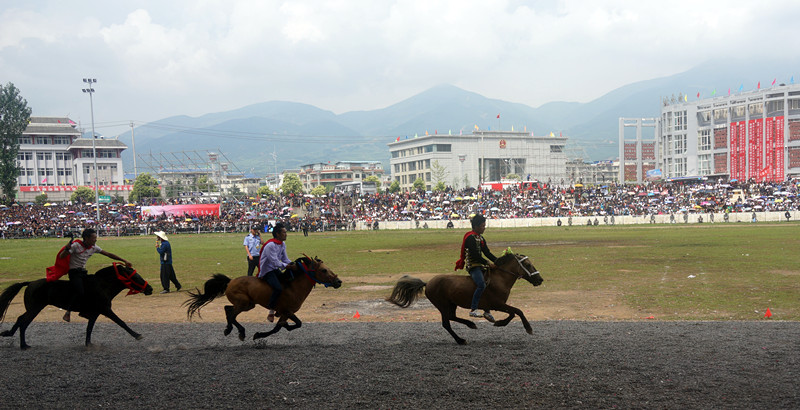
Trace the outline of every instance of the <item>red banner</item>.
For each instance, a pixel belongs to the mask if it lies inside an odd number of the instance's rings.
[[[22,192],[71,192],[76,190],[77,188],[84,187],[94,190],[94,186],[81,186],[67,185],[65,186],[22,186],[18,188]],[[133,191],[133,185],[101,185],[99,189],[107,193],[111,192],[126,191]]]
[[[774,117],[769,117],[764,120],[765,126],[764,140],[765,144],[765,150],[764,157],[765,155],[764,169],[766,170],[765,174],[762,178],[762,181],[775,181],[775,158],[774,145],[775,141],[774,137],[775,119]]]
[[[220,204],[190,204],[186,205],[176,205],[154,206],[145,206],[141,208],[141,216],[160,216],[165,214],[168,216],[184,216],[189,215],[193,216],[204,215],[211,215],[220,216]]]
[[[741,121],[737,123],[737,133],[739,138],[738,147],[738,174],[737,178],[740,180],[745,180],[746,176],[746,164],[747,166],[746,158],[747,160],[746,153],[747,149],[746,142],[746,121]]]
[[[735,179],[739,178],[738,172],[739,168],[738,153],[739,155],[738,146],[738,128],[737,123],[730,123],[730,145],[729,149],[730,163],[730,178]]]
[[[784,116],[780,116],[774,118],[774,124],[775,128],[774,133],[774,152],[773,156],[775,160],[773,174],[776,182],[784,181],[785,177],[784,166],[785,168],[784,145]]]

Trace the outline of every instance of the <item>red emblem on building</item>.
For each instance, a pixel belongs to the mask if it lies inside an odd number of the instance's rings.
[[[499,146],[501,149],[505,149],[506,147],[506,140],[502,139],[499,142]]]

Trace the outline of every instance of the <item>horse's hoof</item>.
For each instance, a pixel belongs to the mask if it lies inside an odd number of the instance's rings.
[[[477,325],[474,322],[470,321],[469,323],[468,321],[467,327],[471,329],[477,329]]]
[[[138,334],[134,335],[134,337],[136,340],[142,340],[144,338],[141,334]]]
[[[8,331],[2,331],[4,332],[0,333],[0,336],[5,337],[14,336],[12,335],[14,334],[7,330]]]
[[[531,329],[526,329],[526,331],[529,335],[533,335],[533,330]]]
[[[244,341],[245,339],[245,333],[239,333],[239,337],[240,341]]]
[[[467,343],[467,341],[463,339],[458,339],[456,340],[457,344],[462,345],[466,345]]]
[[[31,348],[31,346],[26,344],[20,346],[21,350],[27,350]]]
[[[227,336],[231,333],[232,329],[232,328],[228,327],[230,328],[226,328],[223,333],[224,333],[225,336]]]
[[[256,333],[254,333],[253,338],[254,341],[264,337],[262,333],[258,332]]]

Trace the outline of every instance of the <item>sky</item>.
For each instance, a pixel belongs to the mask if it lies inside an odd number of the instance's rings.
[[[68,116],[87,128],[93,111],[98,133],[109,135],[124,132],[131,121],[139,124],[177,115],[197,116],[275,100],[305,103],[336,113],[384,108],[440,84],[450,84],[489,97],[536,107],[551,101],[589,102],[623,85],[680,73],[706,61],[734,56],[760,58],[798,52],[800,2],[792,0],[747,1],[727,0],[618,1],[410,0],[274,0],[233,1],[193,0],[123,1],[0,0],[0,84],[13,83],[38,116]],[[84,78],[97,78],[92,97],[82,92]]]

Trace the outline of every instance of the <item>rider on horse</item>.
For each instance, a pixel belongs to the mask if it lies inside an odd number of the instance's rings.
[[[266,281],[273,289],[267,308],[269,309],[268,322],[274,322],[275,312],[274,308],[283,288],[278,278],[278,274],[284,269],[295,270],[295,264],[287,257],[285,242],[287,238],[287,234],[285,226],[282,222],[278,222],[274,227],[272,231],[273,238],[266,242],[262,247],[260,254],[260,272],[258,277]]]
[[[68,244],[59,253],[57,259],[68,259],[69,269],[67,273],[74,292],[72,296],[63,320],[69,322],[70,320],[70,313],[77,305],[84,295],[84,281],[87,276],[87,271],[85,267],[89,257],[95,253],[100,253],[112,259],[118,260],[126,264],[127,267],[133,267],[130,262],[112,253],[105,251],[96,245],[97,239],[97,234],[95,230],[91,228],[87,228],[81,233],[82,240],[76,240],[71,236]]]
[[[475,317],[483,317],[491,322],[495,321],[489,310],[485,309],[482,315],[478,312],[478,307],[480,299],[486,287],[484,275],[486,269],[495,267],[494,262],[497,258],[490,252],[482,235],[486,228],[486,220],[484,216],[480,214],[476,214],[471,220],[472,231],[467,232],[463,238],[461,252],[461,258],[456,263],[456,270],[463,268],[467,270],[475,283],[476,287],[471,303],[471,310],[468,316]],[[485,255],[489,260],[484,259],[482,255]]]

